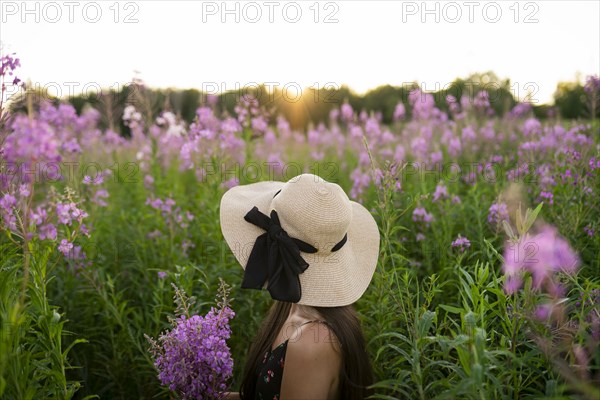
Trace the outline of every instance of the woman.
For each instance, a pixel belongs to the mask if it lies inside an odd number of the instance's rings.
[[[226,242],[244,269],[242,288],[266,289],[275,301],[248,353],[244,376],[239,393],[229,393],[227,398],[247,400],[337,399],[350,400],[366,398],[373,377],[360,324],[352,306],[366,290],[375,270],[379,249],[379,232],[375,220],[363,206],[350,200],[340,186],[311,174],[302,174],[286,182],[262,182],[234,187],[224,194],[221,203],[221,227]]]

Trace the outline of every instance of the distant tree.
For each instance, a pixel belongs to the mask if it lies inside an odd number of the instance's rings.
[[[561,117],[568,119],[572,119],[583,118],[586,105],[586,94],[582,85],[577,82],[560,82],[557,87],[557,89],[554,94],[555,105],[559,108]]]

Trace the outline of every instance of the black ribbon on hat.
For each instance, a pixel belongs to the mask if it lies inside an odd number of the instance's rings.
[[[297,303],[301,297],[301,289],[299,275],[305,271],[309,265],[300,255],[300,251],[307,253],[316,253],[318,249],[300,239],[292,238],[282,228],[276,211],[272,209],[270,217],[264,214],[255,206],[244,216],[245,220],[265,230],[265,233],[257,237],[246,266],[241,288],[262,289],[263,284],[268,280],[267,289],[274,300]]]
[[[244,216],[245,220],[265,230],[265,233],[257,237],[246,266],[241,288],[262,289],[264,283],[268,280],[267,288],[273,299],[281,301],[297,303],[301,297],[301,287],[298,275],[305,271],[309,265],[300,255],[300,251],[307,253],[316,253],[319,249],[299,239],[290,237],[282,228],[276,211],[272,209],[270,217],[260,212],[256,206]],[[330,250],[334,253],[343,247],[347,240],[347,234]],[[281,189],[274,194],[273,199],[280,193]]]

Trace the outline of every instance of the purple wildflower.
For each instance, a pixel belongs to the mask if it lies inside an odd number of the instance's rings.
[[[73,244],[67,240],[66,239],[62,239],[58,248],[58,249],[63,255],[68,256],[70,251],[73,249]]]
[[[220,394],[227,389],[226,381],[231,377],[233,370],[233,360],[226,342],[232,333],[228,322],[235,314],[228,306],[220,310],[212,308],[205,317],[194,315],[189,318],[181,316],[175,320],[173,329],[159,337],[160,353],[155,360],[155,365],[159,373],[158,377],[163,385],[178,393],[184,399],[208,399],[219,398]]]
[[[5,212],[12,212],[12,208],[17,204],[17,201],[15,197],[9,193],[6,193],[0,200],[0,208]]]
[[[436,188],[435,193],[434,191],[432,202],[436,202],[441,199],[447,199],[449,196],[447,188],[443,183],[439,183]]]
[[[45,209],[39,206],[38,205],[35,211],[31,210],[30,213],[30,222],[36,225],[40,225],[45,221],[47,217],[47,213]]]
[[[556,228],[546,225],[535,235],[528,235],[516,243],[507,243],[505,247],[503,271],[508,280],[518,278],[521,273],[528,272],[532,275],[534,288],[538,289],[557,272],[563,272],[569,274],[573,274],[579,266],[580,262],[578,255],[573,251],[567,241],[558,234]],[[517,288],[511,287],[504,289],[509,293],[513,293]]]
[[[522,279],[518,276],[507,275],[506,278],[504,285],[504,291],[508,294],[513,294],[517,292],[522,285]]]
[[[239,185],[239,179],[236,177],[229,178],[231,179],[222,182],[221,186],[224,188],[225,188],[229,189],[238,185]]]
[[[547,200],[548,204],[552,205],[554,201],[554,196],[552,192],[546,191],[542,191],[540,194],[540,198],[543,199]]]
[[[417,207],[413,212],[412,218],[414,222],[420,222],[424,223],[424,224],[427,228],[433,220],[434,219],[433,215],[429,213],[422,207]]]
[[[502,202],[494,203],[490,206],[489,211],[488,218],[488,222],[497,226],[502,224],[502,221],[508,221],[509,219],[508,209],[506,204]]]
[[[396,105],[393,116],[394,121],[396,121],[404,119],[406,112],[404,104],[401,102],[400,102]]]
[[[529,103],[517,103],[512,109],[509,113],[509,116],[513,118],[521,118],[528,115],[532,109],[532,105]]]
[[[99,189],[95,194],[92,200],[94,203],[102,207],[105,207],[109,204],[103,200],[109,197],[109,195],[108,191],[104,189]]]
[[[546,303],[545,303],[536,307],[534,314],[535,318],[541,321],[547,321],[551,314],[553,309],[552,304]]]
[[[27,197],[30,195],[30,190],[29,185],[25,184],[21,184],[19,187],[19,193],[20,197],[26,198]]]
[[[460,233],[455,241],[454,239],[454,241],[450,245],[454,248],[458,248],[459,252],[464,252],[466,249],[470,247],[471,243],[466,237],[461,237]]]
[[[52,240],[56,240],[57,235],[57,231],[55,226],[52,224],[48,224],[41,226],[39,232],[39,239],[42,240],[48,239]]]
[[[154,183],[154,178],[150,175],[145,175],[144,180],[144,187],[149,190],[150,189],[151,189]]]
[[[342,120],[345,122],[351,122],[354,118],[354,112],[351,105],[347,103],[344,103],[341,107],[341,112]]]
[[[585,92],[590,93],[600,92],[600,77],[598,76],[591,75],[586,78],[586,83],[584,87]]]

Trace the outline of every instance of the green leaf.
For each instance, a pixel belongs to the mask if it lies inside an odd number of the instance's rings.
[[[520,203],[516,214],[516,227],[518,232],[520,236],[523,236],[525,232],[523,230],[523,218],[521,209],[521,205]]]
[[[536,207],[536,209],[531,212],[530,212],[529,208],[526,217],[525,225],[524,228],[524,232],[527,232],[533,225],[536,219],[542,208],[543,204],[543,202]]]
[[[516,236],[512,228],[508,222],[507,220],[503,220],[502,223],[505,232],[510,239],[514,240],[516,237]]]
[[[459,314],[464,311],[464,309],[452,306],[442,304],[438,306],[448,312],[455,314]]]
[[[427,310],[421,317],[419,321],[419,337],[424,337],[429,331],[436,317],[436,313],[429,310]]]

